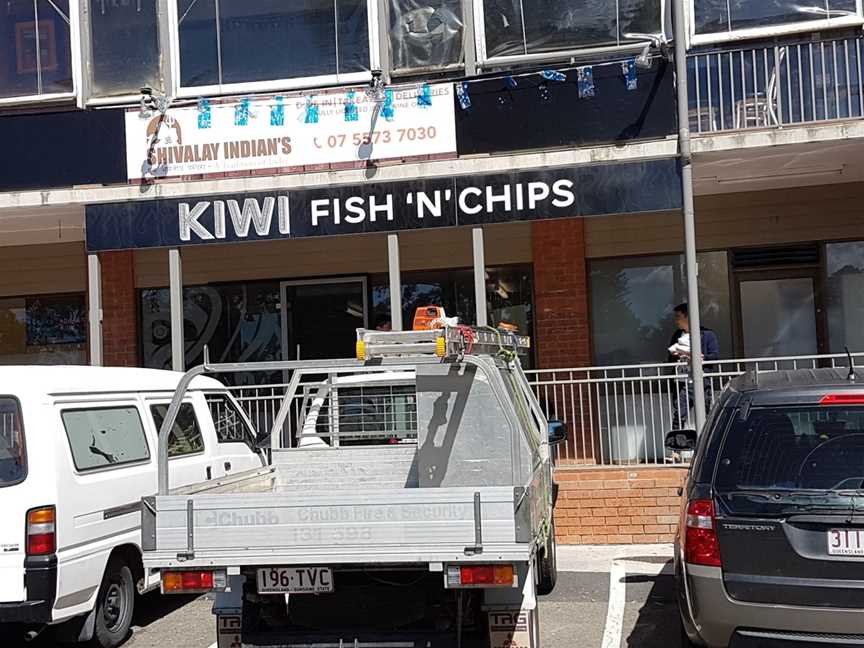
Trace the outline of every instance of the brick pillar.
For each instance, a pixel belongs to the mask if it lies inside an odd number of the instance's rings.
[[[539,220],[532,223],[532,252],[534,272],[535,331],[538,363],[540,369],[584,367],[591,365],[584,230],[584,219]]]
[[[103,333],[103,353],[105,366],[138,366],[138,317],[134,270],[134,251],[100,252],[102,281]]]

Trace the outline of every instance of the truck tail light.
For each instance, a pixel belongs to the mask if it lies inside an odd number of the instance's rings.
[[[686,520],[685,551],[685,559],[687,563],[698,565],[717,567],[722,566],[718,536],[716,532],[714,500],[692,500],[688,505]]]
[[[501,564],[499,565],[479,565],[451,566],[447,568],[446,584],[448,588],[475,588],[498,587],[513,587],[517,585],[513,564]]]
[[[56,533],[55,506],[50,506],[32,509],[27,513],[26,522],[26,555],[31,556],[39,556],[53,554],[56,549]]]
[[[224,591],[227,586],[227,572],[223,570],[189,570],[187,571],[163,571],[161,578],[161,585],[162,593],[173,593],[177,594],[196,593],[215,591]]]

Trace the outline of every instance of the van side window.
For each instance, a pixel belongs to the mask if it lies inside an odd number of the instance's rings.
[[[244,443],[256,452],[255,441],[252,433],[234,402],[226,394],[208,394],[206,398],[214,423],[218,443]]]
[[[21,419],[20,407],[17,400],[11,397],[0,397],[0,487],[14,485],[24,480],[27,472],[26,455],[24,439],[24,432]]]
[[[118,466],[148,460],[150,454],[138,409],[132,405],[121,407],[111,407],[64,410],[61,414],[76,469],[82,472],[112,466]]]
[[[204,443],[194,410],[194,406],[189,403],[182,403],[181,405],[168,441],[168,457],[174,457],[194,454],[204,451]],[[168,410],[168,404],[155,404],[150,407],[157,433],[161,428]]]

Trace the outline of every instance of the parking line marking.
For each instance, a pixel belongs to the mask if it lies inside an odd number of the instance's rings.
[[[626,568],[622,561],[614,560],[610,567],[610,578],[607,614],[602,643],[602,648],[620,648],[626,599],[625,592],[626,585],[624,579],[626,575]]]

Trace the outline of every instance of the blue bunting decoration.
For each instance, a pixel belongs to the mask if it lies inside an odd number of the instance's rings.
[[[546,80],[554,81],[558,82],[562,82],[566,81],[566,75],[556,70],[550,70],[549,69],[541,71],[541,76]]]
[[[319,120],[319,106],[314,103],[314,96],[312,95],[307,96],[304,124],[317,124]]]
[[[344,120],[347,122],[354,122],[359,120],[359,113],[357,105],[355,102],[355,91],[351,91],[347,92],[344,107]]]
[[[461,83],[456,85],[456,90],[457,96],[461,109],[466,110],[472,106],[468,88],[469,86],[468,80]]]
[[[432,101],[431,88],[428,83],[424,83],[421,87],[419,93],[417,97],[417,105],[420,107],[432,107]]]
[[[393,89],[385,89],[385,98],[383,106],[381,110],[381,114],[384,119],[389,122],[395,120],[395,111]]]
[[[637,67],[635,59],[630,59],[621,63],[622,71],[625,80],[627,91],[633,91],[638,89],[638,84]]]

